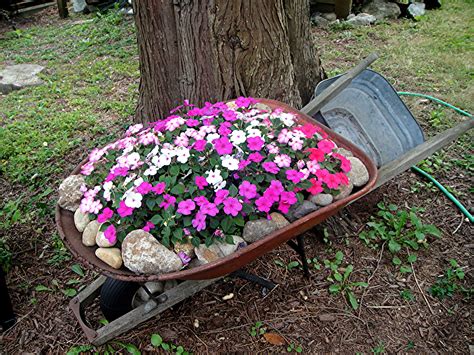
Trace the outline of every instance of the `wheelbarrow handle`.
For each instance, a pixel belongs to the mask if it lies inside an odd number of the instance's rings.
[[[300,111],[311,116],[316,113],[326,104],[339,93],[351,83],[353,79],[366,69],[369,65],[373,63],[378,57],[377,53],[372,53],[361,61],[358,65],[351,69],[345,74],[341,76],[333,83],[319,95],[312,100],[306,105]]]

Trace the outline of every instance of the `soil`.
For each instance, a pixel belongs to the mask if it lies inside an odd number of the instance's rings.
[[[473,228],[454,205],[439,191],[421,187],[414,193],[412,189],[421,178],[410,172],[406,172],[352,205],[305,235],[307,257],[320,260],[333,259],[337,249],[344,252],[344,264],[355,265],[351,280],[369,282],[369,288],[355,290],[361,305],[355,312],[343,296],[329,294],[328,269],[311,270],[311,277],[307,280],[299,268],[288,270],[275,264],[276,258],[286,263],[299,259],[293,250],[283,245],[249,265],[246,270],[278,283],[278,287],[264,296],[260,286],[242,280],[229,278],[214,284],[155,319],[145,323],[117,339],[125,343],[132,343],[143,351],[151,350],[150,335],[157,332],[167,341],[173,342],[195,353],[232,351],[257,353],[286,352],[286,347],[269,344],[263,336],[252,337],[249,332],[256,322],[262,321],[267,333],[278,333],[289,344],[301,345],[304,353],[328,352],[363,353],[380,350],[392,353],[467,353],[474,342],[472,323],[473,304],[459,294],[440,302],[426,291],[449,266],[449,259],[456,259],[464,269],[466,277],[462,283],[465,288],[472,288]],[[69,298],[60,291],[69,280],[80,278],[69,268],[77,262],[71,259],[54,266],[49,262],[58,252],[47,239],[56,233],[53,212],[40,219],[33,220],[30,225],[19,224],[13,227],[14,238],[11,248],[14,253],[14,263],[7,280],[18,321],[14,327],[0,335],[0,353],[65,353],[70,347],[89,343],[68,307]],[[420,250],[414,267],[415,273],[399,274],[388,253],[368,248],[357,236],[376,212],[380,200],[400,206],[419,206],[427,210],[419,216],[425,224],[435,224],[442,232],[442,238],[430,240],[429,248]],[[465,179],[466,171],[454,165],[449,172],[438,176],[441,182],[460,191],[462,203],[472,205],[470,190],[473,177]],[[0,194],[5,200],[22,192],[22,188],[1,179]],[[83,159],[85,152],[77,153],[64,162],[65,176]],[[96,328],[102,316],[96,302],[86,314]],[[90,270],[75,288],[89,284],[98,274]],[[449,159],[460,159],[462,153],[453,145],[446,150]],[[413,293],[415,301],[405,301],[399,294],[407,289]],[[34,287],[41,284],[51,288],[52,292],[37,292]],[[221,297],[234,292],[234,297],[226,302]],[[321,237],[324,229],[328,237]],[[58,254],[67,259],[68,254]]]

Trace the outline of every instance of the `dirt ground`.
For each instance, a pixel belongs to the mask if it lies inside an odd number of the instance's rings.
[[[464,287],[472,288],[473,227],[443,194],[424,185],[412,191],[423,180],[412,172],[406,172],[306,234],[307,256],[318,260],[333,259],[337,249],[344,252],[344,264],[354,264],[353,280],[368,282],[368,288],[355,290],[361,307],[354,312],[343,296],[329,294],[328,270],[322,266],[320,270],[312,269],[310,278],[306,279],[299,268],[288,270],[275,264],[276,258],[287,263],[298,259],[297,253],[284,245],[249,265],[246,270],[278,283],[278,287],[264,297],[259,286],[237,279],[226,279],[211,286],[164,313],[159,319],[150,320],[117,339],[124,343],[131,343],[143,352],[154,350],[150,342],[151,334],[158,333],[167,341],[177,344],[194,353],[237,352],[265,353],[287,352],[287,344],[301,345],[304,353],[331,352],[354,353],[468,353],[474,343],[472,320],[473,304],[459,293],[441,301],[431,296],[427,290],[448,267],[450,259],[456,259],[465,272]],[[59,251],[37,238],[31,238],[31,229],[40,230],[45,239],[56,233],[53,212],[26,225],[15,225],[15,238],[11,248],[14,253],[13,267],[7,280],[18,321],[14,327],[0,335],[0,352],[8,354],[21,353],[65,353],[71,348],[88,342],[68,307],[69,299],[55,285],[64,285],[70,280],[78,277],[69,268],[76,263],[73,259],[63,261],[55,266],[48,262]],[[409,207],[416,206],[426,209],[420,216],[424,224],[435,224],[442,231],[442,238],[430,239],[429,247],[418,252],[418,259],[414,265],[414,273],[400,274],[387,253],[367,248],[358,236],[377,209],[379,201]],[[463,168],[453,165],[448,171],[440,172],[436,178],[460,192],[461,200],[472,212],[472,177]],[[262,322],[268,333],[276,333],[285,339],[286,346],[271,345],[263,336],[252,336],[249,332],[256,322]],[[0,177],[0,193],[5,200],[18,194],[22,187]],[[417,117],[434,108],[430,105],[413,100],[409,106]],[[65,173],[72,170],[83,158],[85,152],[78,152],[63,163]],[[465,152],[454,144],[445,149],[445,160],[460,159]],[[97,326],[102,317],[96,303],[89,313],[91,323]],[[87,285],[98,275],[89,270],[76,286]],[[55,13],[48,11],[36,16],[43,21],[55,22]],[[400,295],[401,290],[410,290],[415,299],[407,302]],[[53,292],[37,292],[34,287],[41,284],[52,288]],[[332,42],[332,46],[344,50],[344,42]],[[234,297],[226,302],[222,297],[234,292]],[[327,238],[321,237],[323,229],[327,231]],[[117,343],[110,343],[117,350],[121,348]],[[106,347],[97,347],[97,351],[104,351]],[[326,69],[335,63],[327,62]],[[26,20],[21,26],[30,26]]]

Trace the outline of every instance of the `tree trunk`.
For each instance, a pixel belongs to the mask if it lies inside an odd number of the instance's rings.
[[[195,104],[202,104],[206,101],[212,102],[242,96],[273,98],[299,108],[308,101],[317,82],[321,80],[320,61],[310,31],[308,0],[138,0],[134,0],[141,74],[139,100],[136,115],[136,122],[146,122],[165,117],[170,110],[186,99]]]

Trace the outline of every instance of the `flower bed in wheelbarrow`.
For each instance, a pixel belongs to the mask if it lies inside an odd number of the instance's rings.
[[[377,171],[375,165],[362,151],[346,140],[291,107],[277,101],[242,97],[232,102],[208,104],[201,108],[185,103],[173,111],[169,117],[146,126],[134,125],[127,130],[123,138],[104,147],[94,149],[90,154],[60,186],[56,217],[59,233],[75,256],[88,266],[100,268],[103,273],[117,279],[139,281],[178,279],[211,279],[235,271],[268,251],[311,228],[370,190],[375,183]]]

